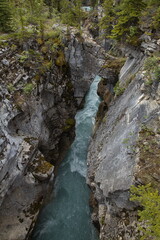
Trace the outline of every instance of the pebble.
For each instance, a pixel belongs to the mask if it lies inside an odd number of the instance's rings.
[[[3,59],[0,61],[4,64],[2,65],[9,66],[9,61],[7,59]]]

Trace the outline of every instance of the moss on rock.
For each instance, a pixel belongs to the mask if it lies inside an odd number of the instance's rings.
[[[138,170],[135,176],[138,179],[144,184],[152,183],[153,185],[154,186],[159,188],[160,186],[160,175],[159,171],[160,167],[160,149],[159,134],[152,129],[147,127],[148,126],[143,126],[139,134],[138,149],[139,147],[139,157]]]

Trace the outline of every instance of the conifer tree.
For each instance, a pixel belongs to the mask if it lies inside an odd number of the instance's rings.
[[[49,1],[48,7],[49,5],[49,18],[52,18],[53,10],[53,0],[49,0],[48,3]]]
[[[91,0],[91,5],[93,8],[98,4],[98,0]]]
[[[5,32],[7,32],[11,30],[11,23],[12,19],[11,10],[9,5],[9,1],[7,0],[0,0],[0,31]]]
[[[83,18],[84,13],[83,12],[81,8],[82,4],[82,1],[80,0],[75,0],[71,1],[67,0],[62,0],[61,3],[61,7],[62,19],[63,23],[74,26],[79,27],[81,24],[81,22]]]
[[[138,35],[140,31],[139,26],[139,22],[141,15],[142,11],[145,7],[146,5],[144,1],[145,0],[122,0],[122,2],[120,4],[119,8],[117,8],[117,13],[118,17],[117,22],[114,27],[112,31],[112,38],[118,39],[118,40],[126,38],[129,40],[131,37],[132,39],[135,38],[133,37]]]
[[[107,36],[113,39],[115,39],[119,41],[125,41],[130,43],[134,45],[138,45],[139,37],[142,33],[140,26],[140,21],[142,14],[142,13],[146,7],[146,1],[144,0],[123,0],[119,1],[111,0],[105,0],[103,4],[104,11],[105,15],[102,19],[102,20],[100,25],[102,30],[103,29]]]
[[[131,200],[134,201],[139,202],[139,204],[144,208],[140,211],[138,211],[139,219],[140,223],[142,222],[143,224],[139,224],[139,230],[141,230],[143,234],[144,235],[140,237],[140,240],[144,240],[148,239],[159,240],[160,238],[160,196],[158,191],[159,190],[152,187],[150,183],[146,185],[138,186],[139,187],[131,186]]]
[[[148,0],[147,3],[147,7],[145,11],[143,12],[142,17],[142,23],[145,22],[147,22],[149,27],[152,29],[156,30],[157,28],[157,31],[160,27],[160,1],[158,0]]]
[[[102,6],[103,6],[104,14],[103,18],[101,19],[100,26],[103,31],[105,36],[109,36],[111,33],[112,28],[113,30],[113,26],[115,19],[115,13],[114,4],[113,0],[105,0]]]

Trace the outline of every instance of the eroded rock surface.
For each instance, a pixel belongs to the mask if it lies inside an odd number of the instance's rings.
[[[0,230],[0,240],[21,240],[27,238],[29,233],[33,226],[37,215],[51,186],[53,178],[54,165],[61,161],[74,138],[75,113],[79,106],[93,79],[98,72],[107,73],[108,69],[101,71],[106,59],[105,51],[86,33],[81,37],[75,33],[73,28],[69,37],[64,38],[65,52],[61,44],[55,52],[51,51],[51,44],[58,39],[46,39],[44,42],[40,39],[31,38],[22,43],[17,41],[13,42],[9,41],[4,42],[0,50],[0,79],[1,83],[0,94],[0,137],[1,135],[0,146],[1,151],[0,160]]]
[[[75,90],[74,92],[74,96],[80,101],[77,102],[80,102],[87,91],[88,90],[91,83],[96,75],[98,75],[102,77],[105,76],[113,75],[113,71],[109,68],[105,68],[105,63],[109,60],[117,59],[105,52],[105,50],[98,44],[94,40],[88,32],[84,30],[81,36],[74,31],[74,29],[72,29],[65,50],[66,59],[69,64],[71,73],[71,77],[73,85]]]
[[[126,240],[133,239],[139,239],[139,233],[137,229],[137,207],[134,203],[129,201],[129,191],[131,184],[140,183],[146,184],[151,182],[159,188],[160,176],[158,172],[160,165],[158,160],[160,156],[160,94],[159,89],[160,87],[159,78],[154,79],[153,74],[149,76],[153,81],[149,82],[148,77],[148,69],[145,68],[144,60],[147,56],[145,51],[136,52],[131,50],[127,60],[120,72],[119,81],[119,86],[124,88],[120,96],[114,96],[109,106],[108,111],[103,112],[99,127],[95,132],[89,148],[88,159],[88,182],[91,187],[98,202],[98,208],[95,209],[96,213],[93,213],[93,221],[99,221],[100,225],[100,240],[111,239],[117,240],[120,239]],[[155,51],[159,51],[159,47],[157,43]],[[94,217],[97,213],[97,219]]]
[[[0,237],[1,240],[20,240],[25,239],[33,224],[40,208],[50,188],[50,183],[53,178],[54,167],[49,162],[55,165],[59,161],[63,158],[64,154],[74,138],[74,117],[77,107],[69,72],[67,66],[59,66],[54,63],[48,68],[45,63],[50,64],[54,59],[51,62],[42,50],[42,46],[37,43],[36,40],[29,39],[23,46],[19,46],[16,41],[13,47],[9,41],[6,48],[2,48],[1,55],[1,73],[0,77],[1,83],[0,95],[1,93],[0,114],[0,134],[1,138],[0,145],[1,150],[0,163]],[[41,56],[42,63],[37,62],[36,56]],[[48,56],[52,57],[50,52],[48,52]]]

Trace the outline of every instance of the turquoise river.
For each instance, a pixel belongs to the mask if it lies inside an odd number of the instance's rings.
[[[48,205],[43,208],[37,222],[33,235],[32,240],[98,240],[98,234],[91,221],[91,214],[89,204],[89,199],[90,191],[86,183],[87,164],[86,161],[89,142],[92,135],[95,121],[95,117],[100,101],[100,99],[97,94],[97,87],[101,77],[97,76],[94,80],[86,97],[84,108],[76,113],[76,137],[65,158],[58,169],[58,173],[56,178],[51,200]]]

